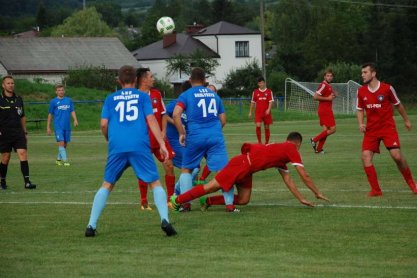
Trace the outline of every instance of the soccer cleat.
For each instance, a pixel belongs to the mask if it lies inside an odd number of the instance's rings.
[[[31,183],[32,182],[29,182],[25,183],[25,184],[24,188],[27,189],[36,189],[36,185]]]
[[[186,213],[191,211],[191,204],[189,203],[184,203],[186,204],[182,204],[178,211],[181,213]]]
[[[176,230],[174,228],[167,220],[163,219],[163,221],[161,223],[161,229],[165,232],[167,236],[173,236],[177,234]]]
[[[3,179],[0,184],[2,190],[6,190],[7,189],[7,185],[5,181]]]
[[[141,207],[140,205],[141,210],[153,211],[151,210],[153,210],[150,205],[146,202],[141,202]]]
[[[317,148],[316,150],[317,147],[317,143],[312,139],[314,138],[310,138],[310,142],[314,151],[317,153]]]
[[[382,192],[383,191],[376,191],[372,190],[368,193],[368,197],[378,197],[383,195]]]
[[[96,234],[96,229],[95,229],[90,225],[88,225],[85,232],[85,237],[94,237]]]
[[[63,164],[61,160],[56,160],[56,165],[58,166],[62,166]]]
[[[170,203],[173,209],[177,211],[180,209],[181,205],[176,203],[175,199],[176,199],[177,196],[176,195],[172,195],[170,198]]]
[[[199,202],[200,200],[200,210],[204,212],[207,211],[210,206],[211,205],[207,204],[207,197],[205,196],[201,197],[200,196]]]
[[[63,166],[69,166],[72,165],[68,162],[65,162],[64,161]]]
[[[325,151],[323,150],[319,151],[315,151],[316,154],[325,154]]]

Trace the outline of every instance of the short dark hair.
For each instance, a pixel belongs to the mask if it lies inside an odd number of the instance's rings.
[[[367,62],[367,63],[362,64],[361,69],[363,69],[367,67],[370,67],[371,71],[376,72],[377,72],[377,67],[376,63],[371,62]]]
[[[150,68],[138,68],[136,72],[137,80],[137,85],[140,85],[141,81],[141,79],[145,77],[148,72],[150,72]]]
[[[265,82],[265,78],[263,76],[259,76],[257,79],[258,84],[260,82]]]
[[[187,90],[192,87],[191,83],[188,79],[187,81],[184,81],[181,85],[181,92],[185,92]]]
[[[57,90],[59,88],[64,88],[64,85],[62,84],[56,84],[55,86],[55,90]]]
[[[331,73],[333,76],[333,70],[330,68],[328,68],[324,70],[324,74],[322,75],[326,75],[327,73]]]
[[[2,76],[2,81],[4,81],[6,79],[14,79],[12,75],[7,75],[3,77]]]
[[[202,68],[198,67],[194,67],[196,68],[193,68],[191,73],[190,80],[195,82],[199,82],[204,84],[205,82],[205,72]]]
[[[123,84],[130,84],[135,82],[136,75],[136,71],[133,67],[128,65],[123,65],[118,71],[118,77],[119,81]]]
[[[302,140],[302,135],[298,132],[290,132],[287,137],[287,140],[290,141],[299,141],[301,144]]]

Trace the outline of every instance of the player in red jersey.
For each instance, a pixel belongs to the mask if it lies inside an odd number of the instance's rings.
[[[368,194],[369,197],[381,196],[382,192],[379,185],[376,172],[372,162],[374,153],[380,153],[379,147],[381,140],[383,142],[411,190],[417,194],[417,186],[413,178],[406,160],[400,149],[400,143],[393,115],[393,105],[403,119],[406,129],[411,131],[411,125],[404,107],[400,102],[394,89],[391,85],[379,81],[376,76],[376,65],[372,63],[367,63],[362,66],[361,73],[364,85],[358,89],[357,96],[357,114],[359,129],[364,135],[362,146],[362,160],[364,168],[371,190]],[[367,120],[364,123],[365,111]]]
[[[266,87],[265,79],[263,77],[259,77],[257,81],[258,81],[258,87],[260,88],[254,90],[252,96],[250,108],[248,115],[250,119],[252,116],[253,105],[254,107],[256,104],[255,114],[255,118],[256,132],[258,143],[262,143],[261,136],[261,126],[262,122],[264,123],[265,135],[265,144],[268,144],[270,136],[270,131],[269,127],[273,122],[271,112],[272,105],[274,100],[272,91]]]
[[[313,181],[304,168],[299,151],[302,141],[302,137],[300,133],[296,132],[291,132],[287,137],[287,141],[282,143],[274,143],[265,145],[244,143],[241,149],[242,154],[233,157],[225,167],[208,183],[204,185],[197,185],[187,192],[178,196],[171,196],[171,202],[174,207],[218,190],[229,191],[235,183],[239,194],[234,196],[234,205],[245,205],[249,202],[252,190],[252,174],[270,168],[278,168],[280,174],[284,182],[292,193],[302,204],[313,207],[314,204],[303,198],[296,186],[290,175],[286,164],[291,163],[296,169],[302,180],[305,184],[315,195],[317,199],[329,201],[326,197],[319,192]],[[206,203],[202,203],[202,207],[207,207],[211,205],[217,205],[224,204],[224,199],[222,195],[207,198]]]
[[[313,96],[314,100],[319,101],[318,109],[318,113],[320,124],[323,128],[323,131],[313,138],[310,139],[310,142],[316,154],[317,153],[324,153],[323,148],[325,142],[328,136],[333,135],[336,131],[336,126],[332,108],[332,101],[336,96],[330,84],[333,79],[333,73],[331,69],[327,69],[324,74],[324,79]]]
[[[165,172],[165,184],[166,186],[168,199],[173,194],[175,185],[175,177],[172,159],[175,155],[166,137],[166,127],[167,123],[165,106],[161,94],[157,89],[153,88],[154,78],[152,73],[149,68],[139,68],[137,71],[137,75],[138,89],[143,92],[148,93],[150,97],[155,117],[162,132],[169,155],[168,159],[164,160],[164,158],[161,154],[159,145],[152,132],[149,132],[151,149],[152,152],[159,161],[162,162]],[[148,184],[140,180],[139,179],[138,184],[141,196],[141,210],[152,210],[148,203],[147,194]]]

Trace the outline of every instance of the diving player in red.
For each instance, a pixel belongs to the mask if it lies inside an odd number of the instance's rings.
[[[336,96],[330,84],[333,79],[333,73],[331,69],[327,69],[324,74],[324,79],[313,96],[314,100],[319,101],[318,109],[318,113],[320,124],[323,128],[323,131],[313,138],[310,139],[310,142],[316,154],[317,153],[324,153],[323,146],[328,136],[333,135],[336,131],[336,126],[332,108],[332,101]]]
[[[152,106],[154,114],[162,133],[169,155],[168,159],[164,161],[164,158],[161,154],[159,145],[152,132],[149,132],[151,150],[154,155],[163,165],[165,172],[165,184],[166,186],[168,199],[173,194],[175,185],[175,175],[172,160],[175,155],[166,137],[166,129],[167,123],[165,106],[161,94],[158,90],[153,88],[154,78],[152,73],[149,68],[139,68],[137,71],[137,81],[139,90],[146,93],[150,96]],[[141,210],[153,210],[148,204],[147,195],[148,184],[138,179],[138,184],[141,196]]]
[[[406,160],[400,149],[400,143],[393,115],[393,105],[403,119],[406,129],[411,131],[411,125],[404,107],[401,103],[393,87],[389,84],[381,82],[376,78],[376,65],[372,63],[367,63],[362,66],[361,73],[364,85],[358,89],[357,96],[357,114],[359,129],[364,135],[362,146],[362,160],[364,168],[371,190],[368,194],[369,197],[381,196],[382,192],[378,182],[377,175],[372,160],[375,153],[380,153],[379,147],[381,140],[383,142],[411,190],[417,194],[417,185],[413,178]],[[367,120],[364,123],[365,111]]]
[[[198,185],[181,195],[171,197],[171,202],[174,207],[184,203],[221,189],[228,191],[236,184],[238,193],[234,198],[234,205],[246,205],[250,199],[252,188],[252,174],[270,168],[277,168],[284,182],[292,193],[302,204],[313,207],[314,204],[303,198],[296,186],[290,175],[286,164],[291,163],[296,169],[302,180],[305,184],[315,195],[317,199],[329,201],[326,197],[319,192],[311,178],[305,170],[298,150],[302,142],[302,137],[300,133],[296,132],[291,132],[287,137],[287,141],[282,143],[274,143],[265,145],[259,144],[252,144],[246,143],[242,145],[241,154],[233,157],[225,167],[208,183],[204,185]],[[224,199],[222,195],[207,198],[207,202],[202,204],[202,208],[206,208],[211,205],[217,205],[224,204]]]
[[[272,91],[266,87],[265,79],[263,77],[259,77],[257,81],[258,81],[258,87],[260,88],[254,90],[252,96],[250,108],[248,116],[250,119],[252,116],[252,109],[256,104],[255,114],[255,118],[256,132],[258,143],[262,144],[261,135],[261,126],[262,122],[264,123],[265,135],[265,144],[268,144],[270,137],[270,131],[269,127],[273,122],[271,112],[272,105],[274,100]]]

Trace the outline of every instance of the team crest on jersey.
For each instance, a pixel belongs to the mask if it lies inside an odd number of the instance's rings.
[[[384,96],[382,95],[378,95],[377,98],[381,103],[384,99]]]
[[[23,111],[21,107],[17,107],[17,113],[20,117],[22,115]]]
[[[155,104],[159,101],[155,98],[151,100],[153,101],[152,102]]]

